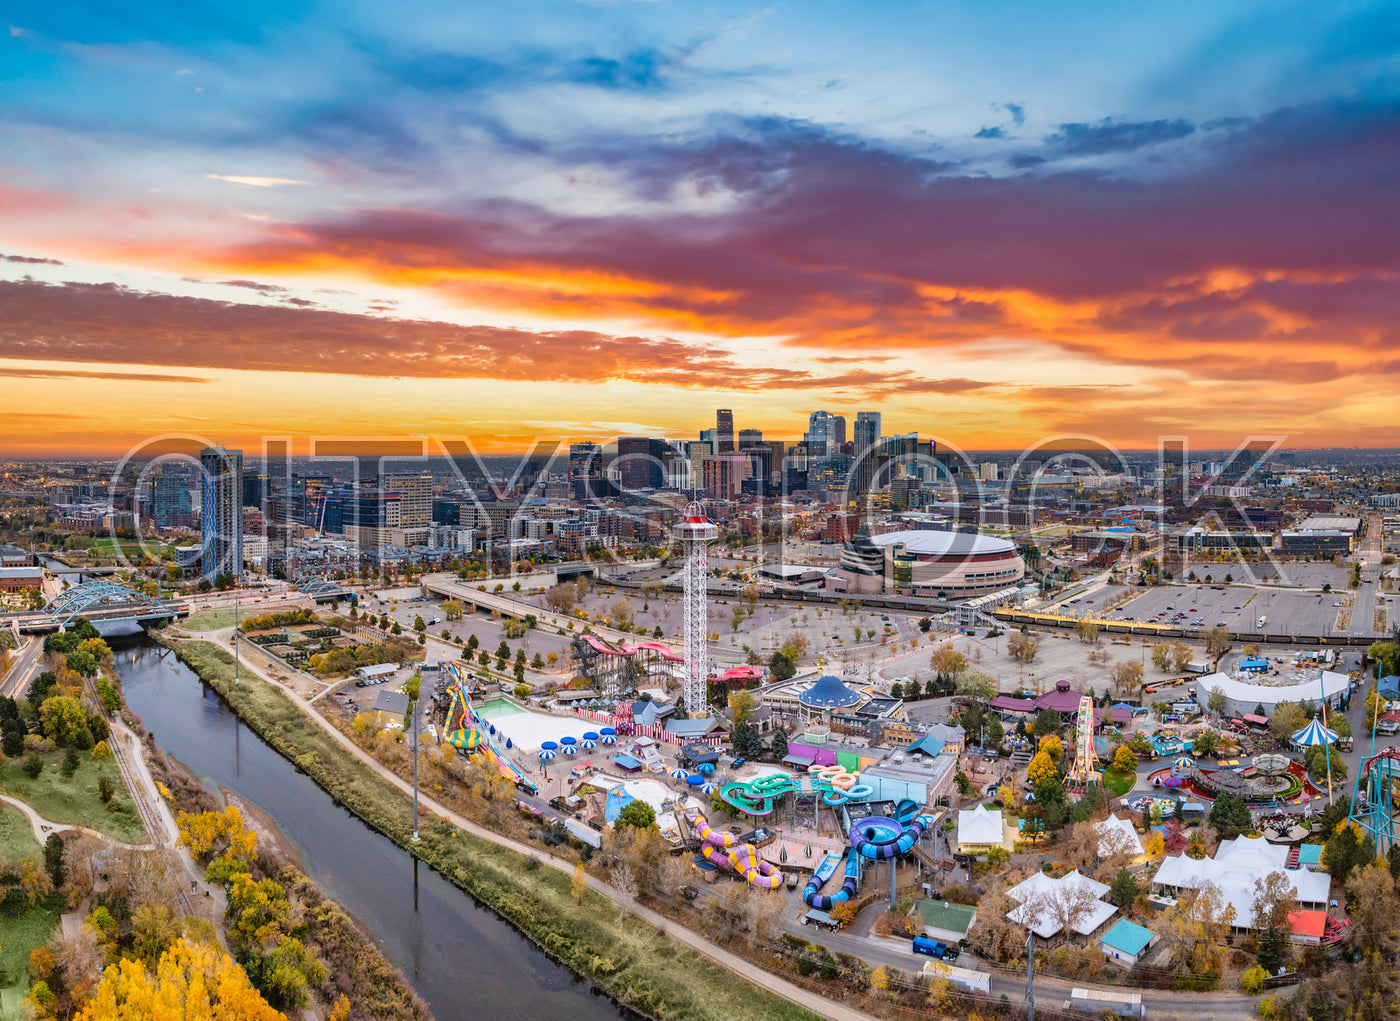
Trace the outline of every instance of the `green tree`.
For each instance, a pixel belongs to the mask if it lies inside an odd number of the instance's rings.
[[[1111,885],[1108,895],[1108,900],[1121,908],[1131,905],[1135,900],[1139,891],[1138,884],[1132,873],[1126,868],[1120,868]]]
[[[1258,964],[1269,974],[1275,974],[1282,963],[1284,948],[1284,935],[1276,929],[1266,928],[1259,931],[1257,935],[1258,949]]]
[[[656,827],[656,814],[651,805],[644,801],[638,799],[630,802],[619,811],[614,824],[615,829],[620,832],[627,827],[642,830],[648,830]]]
[[[781,681],[789,679],[796,674],[796,666],[791,657],[780,649],[774,651],[769,662],[769,671],[775,681]]]
[[[64,861],[64,840],[56,833],[52,833],[47,837],[44,847],[44,864],[55,889],[62,888],[66,878],[66,871]]]
[[[748,723],[741,723],[734,727],[731,736],[731,743],[736,756],[750,758],[758,756],[763,750],[762,738],[757,728]]]
[[[42,772],[44,765],[43,760],[39,754],[35,752],[30,752],[26,757],[21,767],[23,773],[31,780],[36,780]]]
[[[1224,692],[1220,687],[1216,686],[1211,689],[1208,697],[1207,706],[1209,711],[1218,715],[1224,712],[1227,704],[1227,700]]]
[[[1243,800],[1227,794],[1223,794],[1215,800],[1208,817],[1208,822],[1218,833],[1222,839],[1232,839],[1253,829],[1253,824],[1247,803]]]
[[[1032,733],[1039,737],[1056,732],[1062,727],[1062,722],[1058,713],[1050,709],[1043,709],[1038,713],[1032,726]]]
[[[61,746],[77,741],[79,731],[87,730],[87,714],[78,700],[70,696],[55,696],[45,700],[40,708],[40,717],[45,735],[51,738]]]
[[[789,754],[789,743],[787,734],[783,729],[779,728],[774,733],[771,742],[771,756],[779,762]]]

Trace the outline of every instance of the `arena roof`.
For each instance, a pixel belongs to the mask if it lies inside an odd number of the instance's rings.
[[[870,537],[873,544],[883,547],[896,543],[903,543],[908,553],[918,556],[950,556],[1014,554],[1016,550],[1015,544],[1005,539],[985,535],[924,529],[891,532]]]
[[[1341,694],[1349,689],[1350,681],[1347,675],[1330,671],[1321,671],[1319,677],[1302,682],[1288,685],[1255,684],[1235,679],[1224,673],[1215,673],[1196,680],[1197,703],[1204,706],[1212,690],[1220,688],[1228,700],[1243,704],[1254,703],[1270,707],[1286,701],[1302,704],[1307,701],[1316,702]]]

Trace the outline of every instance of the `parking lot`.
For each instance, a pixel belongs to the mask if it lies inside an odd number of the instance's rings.
[[[1185,627],[1210,628],[1221,624],[1234,632],[1324,636],[1337,632],[1337,618],[1349,596],[1345,593],[1315,593],[1267,588],[1258,590],[1239,586],[1166,586],[1149,589],[1106,615],[1109,619],[1160,622]]]

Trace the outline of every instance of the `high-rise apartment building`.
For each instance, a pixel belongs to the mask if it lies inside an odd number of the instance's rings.
[[[719,453],[732,453],[735,449],[735,440],[732,409],[718,409],[716,413],[716,438]]]
[[[161,528],[191,525],[192,515],[189,480],[181,475],[160,475],[151,480],[151,513],[157,527]]]
[[[380,490],[385,494],[397,493],[399,498],[399,526],[406,529],[427,527],[432,521],[432,476],[429,472],[381,475]]]
[[[761,430],[753,429],[741,429],[738,434],[738,446],[740,450],[745,447],[754,446],[763,442],[763,435]]]
[[[242,451],[219,448],[205,448],[200,455],[203,479],[201,508],[202,575],[211,580],[222,572],[240,576],[242,567]]]

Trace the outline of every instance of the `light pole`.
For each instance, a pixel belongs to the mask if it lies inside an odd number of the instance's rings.
[[[419,816],[418,782],[419,728],[417,706],[421,700],[421,694],[422,674],[420,669],[419,676],[419,699],[410,700],[410,711],[413,723],[412,740],[413,768],[413,817],[412,842],[419,842],[418,822]]]

